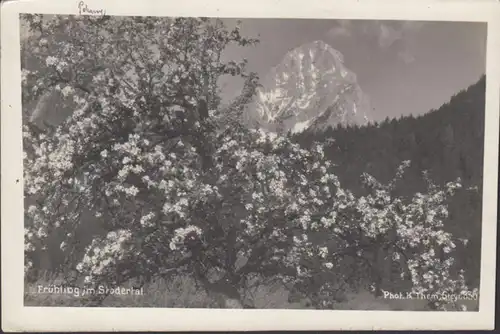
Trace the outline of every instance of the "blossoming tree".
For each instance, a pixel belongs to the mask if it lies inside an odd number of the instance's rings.
[[[247,305],[245,290],[251,278],[257,277],[260,282],[279,282],[318,308],[334,308],[346,292],[369,286],[376,294],[397,284],[413,292],[442,295],[467,292],[462,273],[454,268],[452,255],[457,241],[443,229],[447,199],[460,184],[452,181],[443,190],[429,182],[428,194],[415,194],[413,199],[398,198],[393,191],[409,162],[404,162],[393,181],[384,186],[368,175],[363,175],[371,194],[359,197],[342,187],[334,173],[335,167],[324,157],[323,146],[319,142],[312,151],[305,150],[285,136],[275,136],[245,127],[241,117],[258,84],[256,76],[245,71],[245,62],[222,61],[223,52],[230,43],[245,47],[257,41],[240,36],[239,27],[228,31],[220,20],[185,18],[158,18],[146,17],[102,18],[28,15],[24,18],[37,35],[26,41],[23,50],[30,53],[31,64],[23,64],[23,101],[26,105],[48,94],[60,94],[71,113],[57,124],[26,119],[24,127],[25,168],[25,194],[30,200],[25,216],[26,270],[28,274],[33,266],[31,258],[45,243],[47,236],[61,230],[65,236],[60,246],[68,256],[67,269],[73,266],[90,284],[102,283],[118,285],[133,279],[150,280],[157,276],[189,275],[209,292],[222,284],[221,294]],[[240,75],[246,80],[241,96],[228,106],[221,107],[217,82],[222,75]],[[90,214],[108,233],[94,236],[89,244],[82,246],[72,231],[83,223],[82,214]],[[440,298],[434,306],[441,307],[448,302]],[[39,103],[34,110],[44,114]]]

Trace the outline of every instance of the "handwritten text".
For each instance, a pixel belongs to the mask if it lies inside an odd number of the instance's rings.
[[[106,11],[103,9],[93,9],[89,8],[87,4],[83,1],[80,1],[78,4],[78,10],[80,15],[85,14],[96,15],[100,15],[104,16],[106,15]]]

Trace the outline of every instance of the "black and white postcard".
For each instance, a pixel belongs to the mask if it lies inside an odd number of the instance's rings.
[[[291,1],[143,1],[131,3],[115,1],[44,1],[6,2],[2,7],[1,141],[2,145],[2,301],[5,331],[165,330],[444,329],[487,329],[493,327],[499,131],[500,6],[484,2]]]

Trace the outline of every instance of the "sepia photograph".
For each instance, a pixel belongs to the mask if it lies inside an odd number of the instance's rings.
[[[118,309],[225,309],[355,311],[422,311],[426,313],[479,313],[482,298],[494,298],[484,293],[484,271],[484,236],[486,225],[495,233],[498,147],[498,72],[488,72],[487,61],[491,40],[488,20],[447,20],[406,18],[252,17],[225,15],[118,15],[102,5],[80,1],[72,4],[73,13],[18,12],[18,82],[19,145],[22,170],[17,172],[22,211],[14,215],[24,229],[23,256],[22,308],[33,309]],[[497,90],[496,101],[490,101],[489,119],[497,122],[487,131],[487,86]],[[2,133],[6,110],[2,100]],[[6,83],[2,73],[2,99]],[[2,134],[2,152],[7,144]],[[2,153],[2,167],[8,160]],[[488,134],[492,140],[487,151]]]

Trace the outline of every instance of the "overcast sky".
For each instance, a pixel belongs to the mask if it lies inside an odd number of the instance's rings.
[[[243,19],[243,34],[254,36],[260,35],[260,44],[251,48],[235,48],[228,50],[227,56],[233,58],[245,57],[249,60],[250,68],[263,76],[282,59],[289,50],[315,40],[323,40],[344,55],[346,66],[357,75],[359,84],[371,101],[373,118],[379,120],[384,118],[410,114],[417,115],[438,107],[449,100],[452,95],[476,82],[485,71],[486,45],[487,26],[483,23],[453,22],[441,22],[338,20]],[[238,85],[231,81],[225,84],[224,92],[229,96],[236,93]],[[229,20],[225,22],[230,26],[237,20]]]
[[[242,33],[247,36],[260,38],[258,46],[228,49],[226,55],[229,59],[248,58],[249,68],[264,77],[272,67],[277,65],[288,51],[303,44],[317,40],[323,40],[344,55],[345,65],[357,75],[359,84],[369,99],[373,108],[371,115],[374,120],[411,114],[418,115],[438,107],[449,100],[452,95],[474,83],[485,73],[486,43],[487,28],[485,23],[392,21],[287,19],[240,19],[243,23]],[[242,85],[239,81],[229,80],[223,83],[223,95],[227,99],[237,94]],[[235,25],[237,19],[223,19],[229,28]]]

